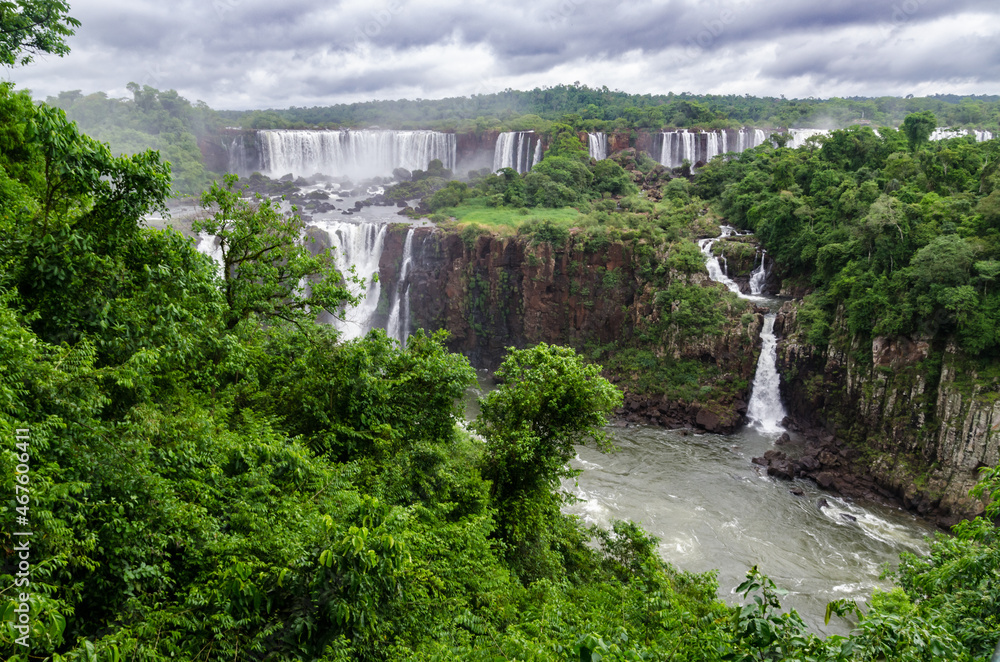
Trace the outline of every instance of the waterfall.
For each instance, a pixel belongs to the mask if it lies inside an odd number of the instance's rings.
[[[409,170],[426,169],[431,160],[439,159],[445,168],[454,169],[456,158],[456,140],[454,134],[431,131],[356,130],[317,131],[292,130],[265,130],[258,132],[261,172],[274,178],[289,173],[298,176],[309,176],[316,173],[363,178],[377,176],[389,176],[396,167]]]
[[[412,244],[414,229],[410,228],[407,233],[403,249],[403,259],[398,280],[395,287],[392,304],[386,328],[388,336],[399,341],[401,346],[405,348],[406,340],[409,334],[409,284],[407,280],[412,259]]]
[[[598,133],[588,133],[588,149],[590,157],[597,160],[602,160],[606,158],[608,154],[607,143],[607,137],[605,133],[600,132]]]
[[[804,146],[808,139],[815,136],[828,136],[831,131],[823,129],[789,129],[787,132],[791,139],[787,142],[786,147],[794,149]]]
[[[732,292],[740,296],[745,298],[741,292],[738,285],[725,274],[722,269],[718,259],[712,252],[712,247],[717,240],[721,238],[727,237],[733,234],[734,229],[728,226],[721,226],[722,234],[718,237],[699,240],[698,245],[702,252],[706,258],[706,266],[709,276],[712,280],[723,284]]]
[[[993,139],[992,132],[984,130],[978,130],[952,129],[945,127],[937,127],[932,133],[928,139],[934,141],[967,136],[969,135],[974,136],[977,142],[984,142]]]
[[[351,294],[361,299],[356,307],[347,306],[331,319],[325,314],[320,315],[320,320],[328,320],[341,333],[344,340],[361,337],[386,319],[386,334],[404,346],[410,333],[410,277],[414,262],[413,248],[414,228],[409,228],[404,241],[398,279],[392,287],[391,297],[387,296],[388,317],[383,317],[385,309],[378,313],[383,284],[380,278],[380,265],[389,225],[384,223],[354,223],[346,221],[315,221],[309,231],[318,230],[326,235],[336,270],[346,277],[350,277],[352,268],[354,275],[363,280],[363,287],[347,280],[346,285]],[[196,245],[198,251],[211,257],[216,262],[218,275],[222,277],[222,251],[216,237],[200,232]],[[308,283],[304,280],[300,285],[307,289]]]
[[[780,423],[786,414],[780,398],[779,387],[780,379],[776,365],[776,349],[777,341],[773,331],[776,313],[765,314],[764,324],[760,334],[762,346],[752,387],[752,392],[747,414],[749,421],[762,432],[766,434],[780,433],[785,430]]]
[[[228,172],[236,173],[242,176],[250,174],[255,168],[250,165],[250,161],[248,157],[243,135],[239,135],[229,142],[223,142],[223,146],[227,156]]]
[[[348,281],[348,287],[354,296],[365,295],[357,307],[345,306],[340,318],[334,318],[333,325],[342,333],[345,341],[365,335],[373,327],[373,318],[377,309],[381,292],[381,284],[378,278],[380,261],[388,225],[371,223],[353,223],[336,221],[328,222],[318,222],[315,226],[327,233],[336,267],[341,274],[348,274],[352,266],[356,275],[364,280],[364,288]]]
[[[761,253],[761,260],[759,265],[751,274],[749,282],[750,290],[752,295],[761,295],[766,277],[765,261],[766,257],[766,251]]]
[[[739,153],[763,144],[767,138],[766,132],[761,129],[744,128],[737,130],[723,130],[699,132],[684,130],[662,132],[659,158],[659,162],[669,168],[680,167],[686,158],[692,166],[700,162],[710,162],[714,157],[733,152]],[[730,141],[730,133],[733,134],[734,141]]]
[[[753,129],[745,127],[739,130],[737,134],[737,148],[733,151],[740,152],[754,148],[764,143],[766,139],[766,132],[761,129]]]
[[[780,424],[785,415],[785,411],[781,402],[779,388],[780,380],[776,365],[776,347],[777,341],[773,331],[776,315],[772,313],[766,315],[760,335],[762,346],[752,387],[751,399],[748,408],[747,416],[750,422],[764,434],[778,433],[784,430]],[[731,226],[720,226],[720,236],[700,240],[698,244],[706,258],[706,268],[711,279],[722,284],[743,299],[763,301],[761,294],[765,275],[765,253],[761,257],[761,263],[754,271],[751,277],[751,295],[745,295],[741,293],[737,284],[724,273],[717,257],[712,254],[712,246],[718,240],[739,233]]]
[[[541,160],[541,139],[536,137],[536,143],[532,151],[531,142],[535,135],[533,131],[519,131],[517,132],[504,132],[498,135],[494,151],[493,173],[505,168],[511,168],[520,173],[528,172],[534,164]]]
[[[662,144],[659,162],[669,168],[679,167],[683,165],[683,161],[687,160],[692,166],[698,161],[697,139],[699,134],[684,130],[682,131],[667,131],[661,133]]]
[[[728,131],[724,131],[713,132],[704,134],[706,142],[706,149],[704,161],[708,163],[716,156],[724,154],[728,151]]]
[[[224,277],[223,271],[224,269],[223,254],[222,249],[217,237],[201,231],[198,235],[198,240],[196,244],[196,250],[201,253],[211,257],[216,264],[216,272],[220,279]]]

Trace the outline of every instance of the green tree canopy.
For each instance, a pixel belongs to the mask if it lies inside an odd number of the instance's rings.
[[[69,52],[69,47],[65,42],[65,37],[74,35],[74,28],[80,27],[80,22],[68,15],[69,5],[62,0],[2,0],[0,4],[0,64],[11,67],[30,63],[37,54],[48,53],[62,56]]]
[[[906,136],[911,150],[914,151],[924,144],[927,143],[937,124],[937,120],[931,111],[923,111],[916,113],[912,113],[905,118],[900,128]]]
[[[219,238],[225,299],[228,307],[227,327],[232,329],[241,321],[255,316],[263,320],[276,318],[295,323],[315,316],[321,309],[335,315],[345,303],[353,305],[358,301],[347,288],[345,278],[337,272],[331,255],[327,252],[313,255],[308,248],[298,242],[306,226],[299,215],[283,213],[274,200],[258,196],[247,198],[236,186],[238,179],[235,175],[227,175],[222,184],[215,182],[202,198],[203,207],[214,212],[211,217],[193,224],[193,229]]]

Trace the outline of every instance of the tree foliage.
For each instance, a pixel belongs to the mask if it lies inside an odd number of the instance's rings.
[[[68,15],[69,4],[62,0],[5,0],[0,3],[0,64],[13,67],[28,64],[41,54],[51,54],[62,56],[69,52],[69,48],[64,39],[74,34],[74,28],[80,27],[80,22]]]
[[[193,229],[216,239],[221,257],[221,272],[224,283],[223,292],[228,309],[226,326],[230,329],[252,316],[262,321],[276,318],[295,323],[324,311],[338,315],[345,304],[356,305],[357,300],[346,287],[350,275],[337,273],[333,259],[327,251],[316,254],[299,242],[306,225],[296,213],[283,213],[273,199],[257,195],[252,198],[236,187],[239,178],[228,174],[221,184],[215,181],[202,197],[202,206],[213,213],[209,218],[193,223]]]

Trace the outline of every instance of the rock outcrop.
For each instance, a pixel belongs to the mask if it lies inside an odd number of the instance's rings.
[[[907,507],[947,525],[982,513],[983,505],[967,495],[978,480],[978,469],[1000,463],[1000,385],[995,377],[981,376],[952,342],[936,348],[928,338],[876,337],[868,342],[848,333],[842,314],[834,320],[829,346],[822,350],[806,342],[795,302],[783,306],[776,328],[782,336],[778,348],[778,366],[783,378],[782,393],[787,409],[798,424],[822,437],[832,453],[814,453],[819,465],[799,474],[817,479],[824,475],[836,488],[836,476],[849,474],[872,481],[875,490],[895,496]]]

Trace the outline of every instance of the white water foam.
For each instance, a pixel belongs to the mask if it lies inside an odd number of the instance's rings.
[[[766,314],[760,336],[762,346],[752,387],[751,399],[748,405],[747,419],[765,435],[784,432],[781,422],[787,414],[781,401],[779,388],[780,378],[776,365],[776,337],[773,331],[776,314]]]
[[[411,170],[427,168],[431,160],[439,159],[445,168],[454,169],[456,157],[456,139],[454,134],[430,131],[360,130],[316,131],[296,130],[264,130],[257,133],[262,172],[271,177],[279,177],[288,173],[306,177],[318,173],[356,177],[389,176],[396,167]]]
[[[541,160],[541,141],[533,131],[520,131],[516,132],[504,132],[498,135],[494,151],[493,173],[505,168],[511,168],[520,173],[528,172],[534,164]],[[533,138],[536,142],[532,151],[532,142]]]
[[[602,132],[596,133],[588,133],[588,151],[591,158],[598,160],[602,160],[606,158],[608,153],[607,142],[607,138],[606,134]]]
[[[403,261],[395,288],[386,330],[389,337],[398,340],[401,346],[404,347],[409,334],[409,320],[410,316],[409,303],[409,285],[408,278],[412,257],[412,248],[414,229],[410,228],[407,232],[403,249]]]
[[[323,221],[314,224],[328,235],[336,267],[339,272],[346,275],[353,265],[356,275],[365,281],[363,287],[349,282],[348,287],[354,296],[364,295],[357,307],[345,307],[340,316],[334,318],[333,325],[343,334],[345,341],[363,336],[372,328],[372,319],[377,308],[381,291],[381,284],[378,278],[379,266],[388,225],[383,224],[365,223],[353,223],[338,221]]]

